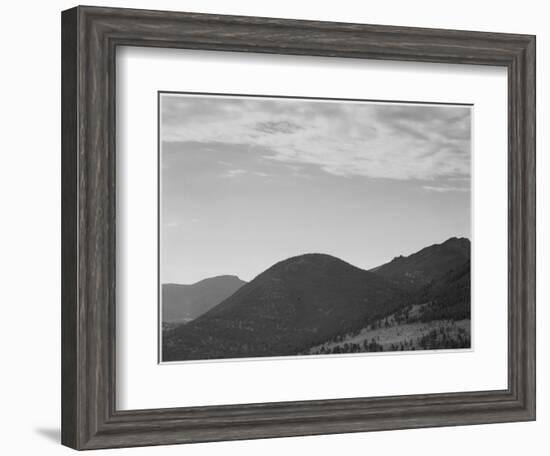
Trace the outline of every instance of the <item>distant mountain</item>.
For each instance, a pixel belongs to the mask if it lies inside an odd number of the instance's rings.
[[[220,304],[190,323],[179,327],[167,334],[163,341],[163,357],[164,361],[181,360],[263,356],[280,356],[298,353],[302,349],[354,327],[359,323],[383,314],[393,308],[391,298],[401,293],[400,289],[384,278],[371,272],[365,271],[332,256],[320,254],[307,254],[288,259],[276,264],[258,276]]]
[[[443,277],[448,271],[456,269],[460,267],[470,260],[470,241],[466,238],[459,238],[453,237],[440,244],[435,244],[425,248],[409,256],[400,256],[395,258],[390,262],[370,270],[371,271],[393,282],[395,284],[410,289],[418,288],[428,284],[432,281]]]
[[[167,323],[182,322],[192,320],[203,314],[233,294],[246,283],[235,276],[229,275],[223,275],[202,280],[196,283],[188,285],[174,284],[162,284],[162,322]]]

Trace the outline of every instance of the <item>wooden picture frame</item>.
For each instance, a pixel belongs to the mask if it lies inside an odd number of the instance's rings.
[[[352,24],[93,7],[78,7],[62,12],[62,444],[77,449],[89,449],[246,439],[535,420],[535,36],[523,35]],[[508,388],[504,390],[256,404],[120,411],[115,408],[115,99],[115,51],[118,45],[299,55],[501,66],[508,68],[508,225]]]

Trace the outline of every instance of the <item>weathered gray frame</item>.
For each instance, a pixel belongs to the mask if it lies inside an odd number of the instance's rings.
[[[90,7],[78,7],[62,12],[62,443],[77,449],[86,449],[258,438],[534,420],[535,414],[535,36],[353,24]],[[502,66],[508,68],[509,102],[509,331],[508,386],[507,390],[458,393],[183,408],[117,411],[115,405],[115,48],[120,45],[397,60]]]

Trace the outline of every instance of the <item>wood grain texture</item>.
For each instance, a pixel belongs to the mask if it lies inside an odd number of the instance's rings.
[[[535,419],[535,40],[534,36],[321,22],[89,7],[78,7],[62,13],[62,189],[62,443],[75,449],[86,449],[322,434],[531,420]],[[506,66],[509,78],[509,385],[506,390],[367,398],[145,410],[117,411],[115,405],[115,289],[116,194],[115,167],[115,50],[120,45],[393,60]]]
[[[77,337],[77,310],[78,302],[77,291],[78,277],[76,272],[77,256],[77,188],[77,129],[76,100],[77,67],[76,10],[71,10],[62,16],[62,174],[62,281],[61,285],[62,307],[62,394],[64,398],[71,398],[71,400],[62,400],[62,441],[71,446],[76,446],[77,400],[77,382],[75,368],[77,361],[76,341]]]

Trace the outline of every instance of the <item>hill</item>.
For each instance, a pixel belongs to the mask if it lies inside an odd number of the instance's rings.
[[[360,322],[368,320],[394,309],[390,298],[401,293],[400,289],[387,280],[373,273],[360,269],[332,256],[320,254],[307,254],[288,259],[276,264],[258,276],[220,304],[192,322],[174,329],[163,341],[163,361],[199,359],[269,356],[281,356],[298,353],[301,349],[353,328]]]
[[[346,333],[337,336],[304,350],[305,354],[354,353],[369,351],[387,351],[466,348],[471,347],[470,330],[470,319],[471,315],[470,302],[470,262],[468,261],[457,268],[446,272],[441,278],[432,281],[415,292],[408,294],[397,311]]]
[[[202,280],[196,283],[188,285],[176,284],[162,284],[162,322],[167,323],[184,322],[192,320],[203,314],[230,296],[246,283],[235,276],[229,275],[223,275]]]

